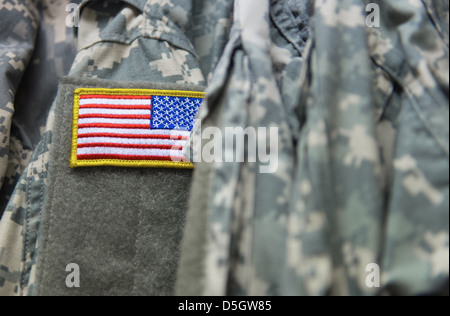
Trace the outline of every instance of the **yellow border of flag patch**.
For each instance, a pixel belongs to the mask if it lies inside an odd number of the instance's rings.
[[[78,140],[79,105],[81,96],[84,95],[107,95],[112,96],[116,95],[121,96],[167,96],[174,97],[197,98],[204,98],[204,92],[189,91],[142,89],[116,89],[94,88],[81,88],[74,91],[73,116],[70,166],[70,168],[83,167],[108,166],[127,167],[139,167],[162,168],[194,169],[194,165],[189,162],[181,162],[157,160],[133,160],[111,159],[78,160],[77,154]]]

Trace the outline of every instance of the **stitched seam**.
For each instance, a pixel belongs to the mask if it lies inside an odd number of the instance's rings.
[[[43,175],[44,169],[44,157],[42,157],[41,168],[39,176],[40,186],[40,192],[39,213],[39,217],[41,222],[42,220],[43,198],[43,194],[44,188],[43,189],[44,181],[44,173]],[[34,228],[35,232],[36,235],[34,237],[32,241],[34,242],[35,248],[34,257],[38,256],[37,255],[37,253],[38,233],[37,228]],[[30,258],[31,264],[29,269],[30,277],[31,277],[33,266],[32,267],[33,258]],[[42,145],[45,146],[42,148],[45,148],[47,144],[48,143],[44,140]],[[29,288],[30,284],[28,282],[27,287]],[[28,296],[31,293],[27,293]],[[25,287],[24,289],[24,294],[25,292]],[[42,155],[45,156],[45,153]]]
[[[117,95],[128,95],[141,96],[152,95],[161,96],[184,97],[203,98],[205,92],[189,91],[176,91],[166,90],[144,89],[119,89],[97,88],[81,88],[74,91],[77,96],[84,94],[94,94]]]
[[[42,217],[43,209],[44,203],[43,205],[44,197],[43,199],[44,193],[44,189],[45,181],[44,172],[45,162],[44,164],[45,152],[44,155],[42,159],[41,168],[41,182],[40,201],[39,218],[39,222],[42,223]],[[35,255],[37,258],[38,248],[39,247],[38,243],[38,231],[36,231],[36,238],[35,242],[36,248]],[[44,143],[44,149],[47,148],[48,144],[46,140],[42,143]]]
[[[72,130],[72,146],[71,150],[70,167],[72,168],[77,166],[77,152],[78,134],[78,130],[79,108],[79,104],[81,92],[80,90],[76,90],[75,92],[73,108]]]
[[[433,122],[428,118],[427,119],[426,114],[420,107],[420,106],[419,102],[418,102],[408,86],[404,86],[406,92],[413,106],[414,110],[416,114],[425,126],[430,134],[431,134],[432,139],[437,143],[438,143],[441,148],[445,153],[448,158],[449,154],[448,148],[446,145],[439,136],[439,133],[435,127]]]
[[[405,83],[404,79],[400,78],[399,72],[392,68],[389,64],[384,63],[380,64],[376,58],[371,57],[375,64],[386,72],[400,85],[410,99],[413,106],[414,110],[419,118],[423,123],[434,139],[444,151],[447,156],[450,156],[447,148],[438,135],[439,134],[434,126],[434,123],[429,120],[424,112],[421,108],[420,104],[410,89],[410,83]],[[448,111],[443,110],[439,109],[444,115],[448,115]],[[433,94],[429,93],[432,98]]]
[[[115,160],[106,159],[102,160],[86,160],[78,161],[76,165],[77,167],[84,166],[97,166],[108,165],[113,164],[117,166],[140,167],[167,167],[194,168],[194,165],[192,163],[182,162],[158,161],[159,160],[149,161],[144,161],[138,162],[140,161],[126,160]]]
[[[426,1],[422,0],[423,3],[426,9],[426,10],[431,22],[435,28],[442,40],[444,41],[445,45],[447,48],[447,50],[449,46],[448,44],[447,35],[443,29],[441,23],[438,18],[433,11],[432,8],[430,8],[428,3]]]

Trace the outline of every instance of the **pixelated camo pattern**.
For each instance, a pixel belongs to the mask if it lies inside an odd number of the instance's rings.
[[[53,124],[53,113],[50,109],[56,93],[57,82],[47,76],[52,73],[59,76],[68,72],[71,77],[95,78],[119,81],[142,81],[162,83],[181,83],[204,87],[217,63],[226,44],[231,24],[232,1],[223,0],[205,1],[97,1],[82,1],[79,28],[74,29],[65,27],[69,12],[65,11],[67,3],[76,1],[50,1],[0,0],[0,89],[11,86],[3,81],[14,66],[14,86],[20,86],[24,81],[35,84],[31,87],[24,87],[18,92],[14,90],[0,91],[1,100],[10,100],[0,105],[5,117],[0,119],[1,131],[6,135],[0,148],[0,171],[4,174],[15,174],[11,180],[5,176],[2,181],[11,185],[3,189],[0,197],[6,207],[0,226],[0,295],[31,295],[35,280],[39,225],[41,221],[43,201],[45,197],[49,151],[51,144]],[[23,109],[16,109],[17,118],[14,126],[17,131],[19,142],[9,136],[14,109],[14,97],[20,98]],[[36,103],[30,102],[43,95],[47,98],[40,103],[44,108],[30,110]],[[36,117],[44,113],[43,125],[36,126]],[[36,53],[40,45],[55,48],[50,53],[42,49]],[[44,65],[41,56],[48,57],[55,62],[53,68],[46,59]],[[4,42],[10,45],[7,50],[2,50]],[[40,142],[35,142],[37,130],[39,135]],[[76,46],[77,50],[76,57],[71,52]],[[7,170],[17,160],[17,166]],[[19,53],[10,53],[14,47]],[[44,91],[47,86],[53,87]]]
[[[36,195],[30,188],[36,188],[38,197],[43,191],[42,181],[46,178],[47,144],[51,142],[51,131],[46,134],[46,121],[52,118],[50,110],[56,93],[59,76],[67,74],[74,57],[75,49],[72,30],[66,28],[66,5],[75,1],[63,0],[59,1],[47,0],[36,1],[28,0],[1,0],[0,6],[0,180],[0,295],[9,295],[26,294],[28,290],[24,290],[30,278],[29,273],[36,247],[36,232],[39,226],[39,218],[33,210]],[[24,255],[24,250],[29,251],[29,255]]]
[[[381,28],[366,28],[366,7],[371,1],[352,0],[282,1],[236,1],[235,21],[230,41],[211,81],[206,105],[201,111],[203,126],[219,126],[225,136],[225,127],[279,127],[279,147],[278,170],[272,174],[259,174],[260,163],[228,163],[214,165],[209,175],[211,183],[208,194],[208,243],[203,295],[401,295],[448,294],[449,254],[449,155],[448,86],[449,82],[448,27],[448,2],[411,0],[373,1],[380,6]],[[380,288],[367,286],[366,281],[372,262],[380,267]],[[304,33],[309,33],[309,39],[304,43]]]

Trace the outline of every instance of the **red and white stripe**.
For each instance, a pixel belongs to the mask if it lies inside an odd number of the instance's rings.
[[[79,103],[77,151],[77,160],[113,159],[126,160],[149,160],[184,161],[182,150],[190,133],[186,131],[158,130],[151,129],[151,96],[103,95],[81,95]]]

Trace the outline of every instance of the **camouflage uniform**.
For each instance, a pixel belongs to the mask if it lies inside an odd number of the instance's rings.
[[[40,15],[37,4],[0,2],[1,42],[6,41],[18,50],[0,50],[0,90],[2,113],[5,151],[0,164],[5,183],[16,188],[11,198],[2,186],[2,200],[9,201],[0,224],[0,295],[50,295],[48,282],[65,278],[65,258],[81,258],[81,251],[95,255],[96,245],[81,221],[65,227],[51,227],[48,213],[59,214],[53,205],[56,178],[66,160],[56,157],[56,150],[70,122],[59,103],[64,103],[63,92],[79,85],[104,85],[169,83],[196,89],[207,87],[207,97],[200,111],[201,127],[279,127],[278,168],[272,175],[258,172],[261,163],[198,163],[194,175],[189,202],[175,293],[182,295],[399,295],[448,294],[449,238],[448,151],[448,1],[409,0],[319,0],[315,1],[223,0],[136,0],[115,2],[84,1],[77,43],[78,52],[67,79],[62,80],[58,100],[47,116],[47,127],[36,145],[36,125],[25,118],[17,119],[24,132],[15,137],[10,135],[13,107],[17,107],[16,88],[31,56],[34,35],[23,28],[38,29]],[[120,264],[115,253],[121,245],[110,248],[103,266],[86,267],[90,276],[106,287],[100,293],[95,285],[77,292],[55,283],[56,294],[116,294],[122,277],[130,287],[128,294],[172,294],[173,283],[162,289],[149,281],[151,275],[161,271],[142,264],[149,249],[145,245],[163,237],[146,230],[146,222],[138,218],[153,209],[140,209],[130,220],[127,232],[137,248],[129,250],[131,266]],[[376,2],[381,10],[381,27],[366,28],[366,4]],[[381,270],[381,288],[369,288],[366,284],[366,265],[377,263]],[[64,238],[65,229],[67,233],[80,231],[88,243],[83,248]],[[5,10],[24,17],[8,24],[7,33],[2,23]],[[117,273],[118,282],[102,283],[98,273]],[[72,216],[83,215],[83,207],[63,203],[58,206],[73,211]],[[153,196],[135,193],[137,200],[151,204]],[[122,178],[118,170],[108,169],[101,175]],[[174,243],[179,242],[182,226],[174,228]],[[202,144],[199,128],[191,139]],[[184,210],[180,210],[174,221],[184,221]],[[163,177],[175,176],[168,170],[156,175]],[[52,101],[39,102],[48,111]],[[174,275],[176,266],[171,263],[168,275]],[[91,185],[88,172],[82,185]],[[189,183],[190,175],[182,175],[184,183]],[[59,263],[50,263],[58,256],[64,259]],[[23,108],[34,103],[23,99]],[[23,94],[32,98],[25,86]],[[53,99],[52,92],[42,94]]]
[[[217,126],[226,135],[226,127],[279,127],[279,167],[272,175],[259,173],[261,162],[198,164],[192,188],[192,197],[179,272],[178,293],[194,295],[401,295],[448,294],[449,235],[448,108],[449,61],[448,50],[448,1],[363,1],[359,0],[275,1],[236,1],[232,35],[207,91],[207,102],[201,113],[202,127]],[[366,5],[373,2],[380,6],[380,27],[366,27]],[[381,275],[380,288],[365,284],[373,262],[379,266]],[[230,148],[224,145],[222,150],[225,154]]]
[[[71,128],[62,94],[69,86],[73,88],[106,86],[120,88],[125,84],[138,88],[147,88],[163,84],[182,89],[202,90],[206,85],[227,41],[233,4],[225,0],[207,1],[84,1],[80,7],[80,25],[75,31],[77,52],[67,78],[61,80],[58,94],[49,114],[45,131],[17,185],[0,224],[0,263],[2,267],[0,277],[0,295],[74,295],[78,294],[111,295],[119,294],[140,295],[168,295],[173,293],[177,265],[178,245],[182,236],[186,207],[183,203],[189,192],[190,171],[122,170],[118,168],[103,168],[99,171],[105,177],[121,178],[124,174],[155,183],[154,191],[143,190],[129,200],[129,204],[145,206],[138,210],[127,209],[126,202],[119,205],[101,203],[89,205],[90,198],[99,198],[99,192],[93,192],[80,202],[88,205],[66,204],[54,210],[54,200],[66,201],[64,194],[55,194],[54,181],[60,177],[57,149],[61,140]],[[83,222],[80,226],[53,225],[52,217],[61,218],[50,210],[68,211],[76,222],[84,216],[86,208],[92,208],[92,218],[105,211],[117,212],[117,216],[111,215],[110,221],[127,221],[128,227],[116,233],[103,227],[93,229]],[[68,289],[65,284],[66,275],[65,266],[72,262],[80,263],[83,280],[89,280],[79,289]],[[69,173],[80,181],[80,187],[99,186],[102,180],[97,174],[88,180],[93,172],[78,170]],[[69,245],[64,237],[72,233],[76,235],[85,234],[81,242]],[[158,244],[166,245],[172,256],[151,252]],[[89,259],[104,256],[104,264],[95,266]],[[167,200],[165,194],[172,188],[178,194]],[[112,187],[104,190],[104,201],[111,200],[108,194]],[[161,227],[151,227],[150,219],[162,223]],[[163,210],[177,208],[175,213],[161,214]],[[93,235],[99,236],[86,246],[85,242]],[[68,160],[63,160],[61,168],[66,172]],[[68,196],[76,189],[66,187]],[[155,181],[166,177],[166,184]],[[129,242],[132,247],[126,247],[120,242]],[[135,193],[139,188],[135,187],[129,191]],[[156,200],[159,210],[151,203]],[[83,249],[86,254],[76,257]],[[62,251],[56,255],[47,252]]]
[[[0,293],[10,294],[19,291],[17,284],[20,269],[17,260],[23,261],[20,254],[23,242],[21,233],[24,222],[25,211],[12,203],[3,215],[15,187],[24,190],[25,178],[33,175],[25,170],[31,159],[35,161],[39,155],[47,151],[42,149],[38,144],[42,138],[47,139],[52,135],[44,132],[51,105],[56,94],[58,78],[67,73],[75,55],[75,50],[72,30],[65,27],[67,1],[51,1],[47,0],[37,1],[27,0],[19,1],[0,1],[0,119],[2,139],[0,146],[0,216],[4,216],[1,223],[0,270]],[[17,201],[17,194],[11,199]]]

